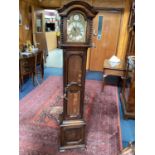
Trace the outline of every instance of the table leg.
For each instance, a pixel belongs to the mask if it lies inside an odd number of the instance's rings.
[[[104,90],[105,82],[105,78],[108,76],[104,74],[103,77],[102,88],[101,92],[105,91]]]
[[[121,85],[122,89],[121,87],[121,93],[125,91],[126,85],[126,77],[124,76],[121,77],[122,81],[122,87]]]

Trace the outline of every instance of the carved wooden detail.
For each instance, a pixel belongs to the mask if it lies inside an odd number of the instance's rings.
[[[92,47],[92,20],[97,13],[89,4],[83,1],[73,1],[66,4],[61,8],[58,11],[61,18],[60,30],[61,32],[60,42],[60,46],[63,50],[63,91],[64,95],[63,106],[63,112],[60,116],[60,150],[74,148],[85,147],[85,122],[83,118],[84,108],[84,98],[85,80],[87,51],[88,47]],[[71,40],[70,38],[68,41],[69,32],[67,32],[69,28],[68,24],[72,24],[72,20],[75,15],[79,15],[79,19],[81,16],[85,28],[82,35],[83,35],[84,39],[76,41],[76,39]],[[80,28],[76,27],[75,29],[76,24],[75,23],[70,27],[73,29],[73,33],[79,37],[77,34]],[[79,24],[80,26],[81,22],[80,19]]]

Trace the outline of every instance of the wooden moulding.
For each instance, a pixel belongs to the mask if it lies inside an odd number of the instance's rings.
[[[80,145],[72,146],[68,146],[60,147],[59,150],[61,152],[63,152],[67,149],[74,149],[81,148],[85,148],[87,146],[84,144]]]
[[[88,16],[86,17],[91,17],[91,18],[95,17],[95,16],[97,13],[96,9],[95,11],[94,8],[92,6],[87,3],[83,1],[79,1],[79,0],[77,1],[73,1],[64,5],[64,6],[59,9],[58,10],[60,16],[66,16],[73,10],[80,10],[86,14]]]
[[[66,120],[68,121],[63,121],[61,125],[60,123],[60,146],[59,148],[60,152],[65,150],[68,149],[80,148],[84,148],[86,147],[85,142],[85,127],[86,123],[82,120]]]
[[[126,101],[124,93],[121,93],[120,96],[121,101],[123,110],[124,118],[127,119],[135,119],[135,112],[128,112],[127,109],[127,101]]]

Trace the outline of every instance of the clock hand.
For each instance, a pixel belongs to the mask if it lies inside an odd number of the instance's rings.
[[[73,26],[74,31],[76,32],[76,28]]]

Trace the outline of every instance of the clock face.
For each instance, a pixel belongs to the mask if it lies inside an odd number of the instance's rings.
[[[74,20],[77,21],[78,21],[80,17],[79,16],[77,13],[75,16],[74,14]]]
[[[70,17],[67,21],[67,42],[85,42],[86,40],[86,27],[87,23],[83,16],[84,15],[79,14],[81,13],[77,13],[71,16]]]

